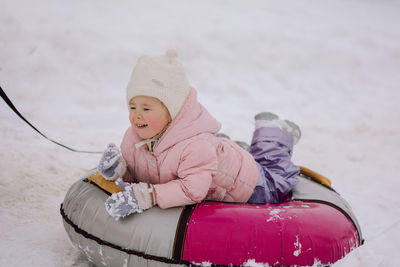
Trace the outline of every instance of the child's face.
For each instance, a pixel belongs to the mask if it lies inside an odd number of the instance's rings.
[[[132,98],[129,105],[130,109],[129,119],[137,134],[143,139],[148,139],[153,137],[162,131],[171,120],[171,118],[167,109],[163,103],[158,99],[153,97],[145,96],[137,96]]]

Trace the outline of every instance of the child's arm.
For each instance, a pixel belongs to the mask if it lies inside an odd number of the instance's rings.
[[[181,206],[200,202],[206,198],[208,192],[212,182],[212,177],[216,174],[217,168],[217,159],[216,150],[214,146],[206,141],[198,140],[186,146],[181,155],[179,166],[177,172],[177,179],[171,181],[164,184],[157,184],[153,185],[154,193],[154,199],[157,205],[161,208],[167,208],[177,206]]]

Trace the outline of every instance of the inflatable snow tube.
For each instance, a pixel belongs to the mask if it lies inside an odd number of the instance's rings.
[[[214,202],[206,201],[196,205],[166,209],[164,210],[154,207],[141,214],[134,214],[124,219],[116,221],[106,213],[104,204],[108,195],[97,186],[84,178],[77,181],[69,190],[60,209],[66,231],[73,244],[77,247],[97,266],[241,266],[254,262],[268,264],[272,266],[309,266],[318,263],[326,265],[336,262],[363,242],[360,227],[351,209],[345,200],[331,188],[316,182],[304,175],[299,175],[299,182],[294,189],[290,200],[284,203],[263,205]]]

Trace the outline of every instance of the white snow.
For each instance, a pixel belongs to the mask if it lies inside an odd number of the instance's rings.
[[[243,266],[248,267],[268,267],[271,266],[267,263],[259,263],[257,262],[253,259],[249,259],[247,262],[243,263]]]
[[[366,0],[232,1],[153,1],[97,1],[1,0],[0,5],[0,84],[23,115],[48,136],[76,149],[102,151],[110,141],[119,144],[129,123],[124,90],[133,66],[140,55],[160,55],[170,47],[177,49],[192,84],[199,91],[199,99],[223,125],[223,131],[233,139],[250,141],[254,114],[263,111],[271,111],[300,125],[303,136],[294,151],[294,161],[323,174],[333,181],[333,186],[351,205],[361,225],[366,242],[364,246],[355,250],[333,266],[400,266],[400,255],[397,251],[400,240],[400,185],[398,172],[400,139],[400,2],[392,0]],[[91,266],[85,257],[69,244],[59,213],[59,206],[70,185],[98,163],[100,155],[74,153],[50,143],[30,128],[2,102],[0,111],[0,266]]]
[[[266,222],[270,222],[271,221],[275,222],[280,220],[281,219],[282,219],[279,214],[283,210],[279,209],[274,209],[269,213],[270,217],[271,218],[266,219]]]
[[[301,254],[302,250],[301,251],[302,245],[299,241],[299,237],[300,236],[296,235],[296,242],[294,243],[295,251],[294,250],[293,255],[297,257]]]

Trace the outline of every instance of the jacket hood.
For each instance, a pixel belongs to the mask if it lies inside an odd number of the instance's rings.
[[[191,88],[190,92],[182,108],[176,117],[170,124],[167,129],[161,137],[157,145],[154,150],[154,154],[157,156],[167,149],[179,142],[197,135],[204,133],[216,134],[220,130],[221,124],[197,101],[197,91],[193,88]]]

